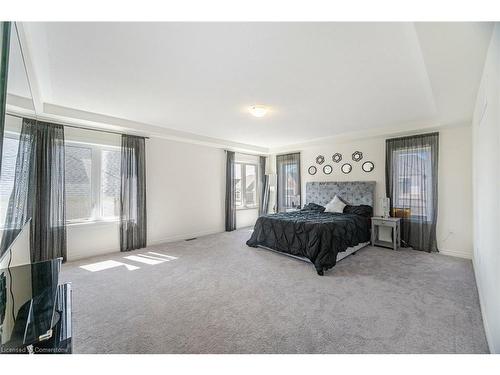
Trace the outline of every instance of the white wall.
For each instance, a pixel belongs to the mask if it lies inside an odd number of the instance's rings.
[[[473,258],[485,329],[491,352],[500,354],[500,246],[498,241],[500,225],[500,92],[500,27],[497,23],[494,30],[484,69],[475,109],[473,121],[473,148],[474,234],[474,253]]]
[[[117,220],[113,222],[83,223],[71,224],[67,226],[67,260],[70,261],[119,251],[119,225]]]
[[[439,251],[443,254],[462,257],[471,259],[473,246],[472,216],[473,212],[472,205],[472,126],[464,126],[455,128],[440,129],[439,169],[437,239]]]
[[[184,239],[224,231],[224,203],[225,155],[223,150],[215,148],[157,138],[152,138],[146,141],[147,207],[148,245]],[[68,260],[72,260],[119,251],[119,235],[118,222],[78,224],[68,226]]]
[[[437,236],[438,248],[442,254],[472,258],[472,195],[471,172],[471,127],[466,125],[440,129],[439,172],[439,187]],[[376,216],[382,214],[379,204],[380,198],[385,197],[385,137],[373,138],[320,145],[303,149],[301,155],[302,197],[304,204],[306,183],[310,181],[376,181],[375,204],[374,211]],[[372,161],[375,165],[375,169],[369,173],[362,172],[361,166],[364,161]],[[340,167],[344,162],[349,162],[353,167],[351,174],[344,174],[340,171]],[[353,162],[351,156],[354,151],[362,151],[363,159],[359,162]],[[343,154],[343,160],[338,164],[331,161],[331,157],[336,152]],[[327,176],[322,172],[322,168],[326,163],[333,166],[333,173]],[[326,160],[322,166],[318,166],[315,161],[317,155],[324,155]],[[307,170],[310,165],[316,165],[318,172],[312,176],[308,174]]]
[[[242,210],[237,210],[236,215],[236,225],[237,229],[243,228],[246,227],[253,227],[258,217],[258,209],[240,209]]]
[[[306,183],[310,181],[376,181],[375,204],[374,210],[377,215],[381,214],[378,206],[380,198],[385,197],[385,141],[382,137],[378,139],[364,140],[343,143],[331,144],[327,144],[306,149],[301,152],[302,201],[303,205],[305,203],[306,193]],[[372,161],[376,168],[370,173],[363,172],[361,166],[364,161]],[[352,172],[348,174],[341,173],[340,166],[345,163],[350,163],[353,167]],[[351,156],[354,151],[361,151],[363,154],[363,159],[359,162],[353,162]],[[333,172],[329,175],[324,174],[322,169],[327,163],[333,167]],[[338,163],[332,162],[332,154],[337,153],[342,154],[342,160]],[[318,170],[316,174],[312,176],[308,174],[308,167],[314,164]],[[315,160],[318,155],[324,155],[325,161],[321,166],[317,164]]]
[[[224,231],[225,157],[224,150],[209,147],[155,138],[151,138],[147,143],[147,197],[148,219],[148,243],[152,244],[199,236]]]

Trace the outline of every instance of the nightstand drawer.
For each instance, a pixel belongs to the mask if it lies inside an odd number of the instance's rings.
[[[392,226],[397,225],[399,221],[397,220],[389,220],[381,218],[372,218],[372,222],[373,222],[377,225],[388,226]]]

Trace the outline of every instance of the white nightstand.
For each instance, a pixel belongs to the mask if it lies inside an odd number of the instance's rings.
[[[372,217],[371,232],[371,242],[372,246],[379,246],[391,248],[396,251],[400,247],[401,243],[401,218],[394,218]],[[379,227],[387,227],[392,229],[392,242],[388,241],[384,241],[379,239]]]

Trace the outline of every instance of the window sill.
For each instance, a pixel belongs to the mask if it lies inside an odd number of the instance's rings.
[[[236,211],[240,211],[253,210],[258,210],[258,209],[257,205],[256,207],[246,207],[236,208]]]
[[[407,222],[412,222],[426,224],[433,224],[431,223],[433,222],[426,219],[422,219],[424,220],[417,218],[410,218],[400,217],[401,220],[403,221],[403,220]]]
[[[67,223],[67,226],[70,227],[84,226],[91,225],[99,225],[112,224],[119,223],[120,219],[111,219],[109,220],[99,220],[85,221],[71,222]]]

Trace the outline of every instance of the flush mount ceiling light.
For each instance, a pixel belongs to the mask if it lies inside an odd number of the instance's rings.
[[[259,118],[265,116],[267,113],[269,109],[266,107],[262,105],[254,105],[249,108],[249,112],[254,116]]]

